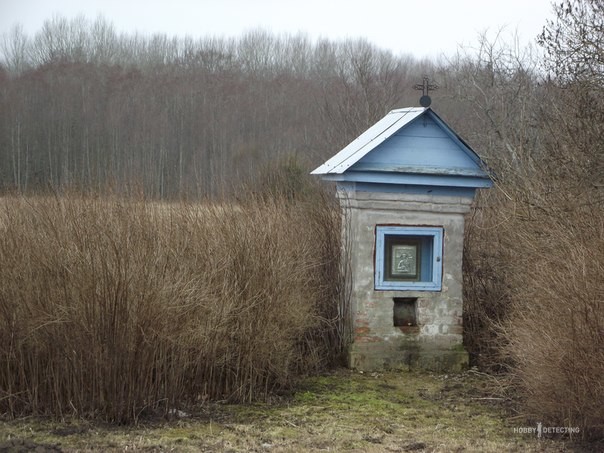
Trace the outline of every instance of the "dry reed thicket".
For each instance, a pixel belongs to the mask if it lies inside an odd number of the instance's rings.
[[[331,364],[342,346],[338,334],[339,218],[328,195],[293,204],[276,197],[226,204],[153,203],[114,197],[85,197],[71,195],[50,197],[7,197],[2,199],[0,257],[0,412],[13,417],[27,414],[70,415],[99,418],[122,423],[136,421],[142,414],[162,412],[207,400],[251,401],[289,386],[297,376]]]
[[[534,422],[542,422],[545,426],[581,428],[579,437],[598,438],[604,436],[604,303],[604,216],[597,200],[576,197],[548,199],[542,193],[532,192],[535,202],[531,205],[513,201],[497,189],[491,198],[485,197],[475,213],[468,232],[466,256],[466,339],[480,362],[491,369],[507,370],[508,394],[519,402],[519,411]]]
[[[558,216],[536,218],[534,222],[526,222],[522,229],[515,234],[516,245],[513,256],[519,268],[513,274],[513,301],[511,315],[503,326],[502,336],[508,341],[503,350],[512,360],[514,373],[521,385],[526,412],[537,420],[544,419],[550,426],[581,427],[584,436],[604,437],[604,213],[598,209],[574,208],[570,217],[561,209]]]

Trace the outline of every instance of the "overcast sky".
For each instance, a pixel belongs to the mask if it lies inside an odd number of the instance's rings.
[[[353,37],[364,37],[380,47],[392,50],[396,54],[411,54],[419,58],[454,54],[459,46],[475,47],[478,34],[487,31],[492,38],[498,30],[505,26],[505,38],[509,40],[514,32],[518,33],[521,44],[534,43],[546,20],[552,17],[551,0],[297,0],[164,0],[0,0],[0,34],[9,31],[14,24],[22,24],[28,33],[33,34],[40,29],[42,23],[56,13],[69,18],[82,14],[92,20],[100,14],[113,23],[118,31],[149,33],[162,32],[172,36],[237,36],[246,31],[257,28],[263,28],[276,33],[291,33],[304,32],[312,38],[323,37],[338,39]]]

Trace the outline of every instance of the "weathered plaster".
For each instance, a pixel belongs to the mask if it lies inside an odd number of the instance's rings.
[[[346,255],[349,260],[348,284],[351,289],[351,303],[353,330],[353,339],[349,353],[349,365],[354,368],[368,370],[385,368],[416,367],[435,370],[460,370],[468,364],[468,356],[462,345],[462,260],[464,229],[464,215],[469,209],[473,199],[464,197],[372,192],[340,191],[338,195],[345,219],[343,232],[348,249]],[[444,231],[443,244],[443,278],[441,291],[386,291],[374,289],[375,241],[376,225],[427,226],[443,227]],[[394,297],[417,298],[417,328],[395,327],[393,321]]]

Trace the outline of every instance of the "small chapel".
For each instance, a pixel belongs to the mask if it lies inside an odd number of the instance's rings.
[[[470,211],[477,190],[491,187],[492,183],[485,165],[477,153],[428,106],[397,109],[390,112],[351,143],[311,173],[335,183],[343,217],[342,227],[343,258],[347,263],[346,282],[350,290],[353,338],[348,353],[348,363],[351,368],[366,370],[409,367],[440,371],[459,371],[468,366],[468,355],[463,346],[462,260],[464,237],[464,215]]]

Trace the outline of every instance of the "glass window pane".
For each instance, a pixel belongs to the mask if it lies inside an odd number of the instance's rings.
[[[421,241],[417,238],[409,238],[402,236],[394,236],[386,236],[386,245],[384,267],[384,273],[386,280],[403,281],[417,281],[421,279],[421,260],[422,252]]]
[[[392,246],[392,255],[391,272],[392,276],[406,278],[410,278],[414,279],[418,277],[418,248],[417,244],[396,244]]]

